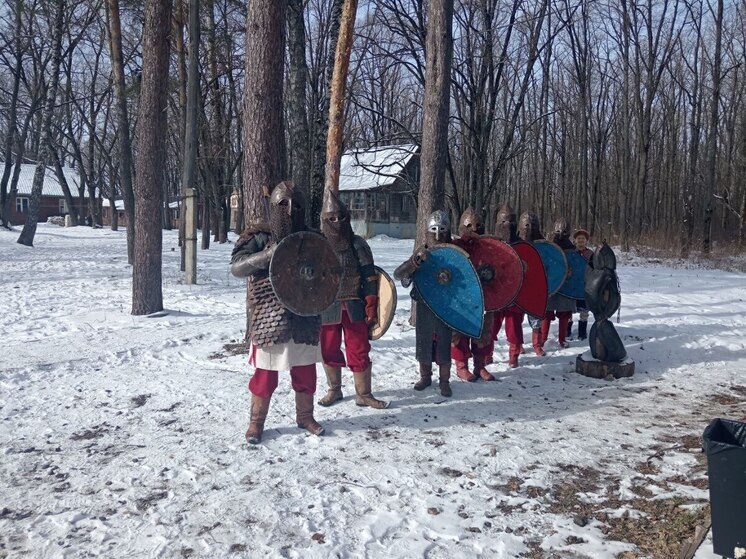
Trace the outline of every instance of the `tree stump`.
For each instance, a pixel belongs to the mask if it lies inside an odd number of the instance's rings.
[[[632,359],[628,357],[622,362],[610,362],[600,361],[593,358],[590,351],[586,352],[578,356],[576,360],[576,372],[582,375],[594,378],[605,379],[610,376],[615,379],[633,376],[635,368],[635,363]]]

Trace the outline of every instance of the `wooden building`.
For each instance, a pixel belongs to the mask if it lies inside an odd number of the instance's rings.
[[[62,189],[55,172],[52,168],[47,168],[45,172],[40,203],[38,219],[39,223],[46,222],[49,217],[56,216],[64,216],[69,213]],[[26,222],[31,196],[34,175],[36,170],[36,164],[22,164],[17,185],[17,191],[10,201],[9,221],[11,225],[22,225]],[[64,167],[63,172],[74,200],[78,200],[77,196],[80,177],[76,170]],[[0,170],[4,163],[0,162]]]
[[[348,151],[342,156],[339,188],[341,200],[348,206],[351,214],[352,227],[355,233],[365,238],[369,238],[381,234],[396,238],[414,238],[416,234],[416,203],[414,194],[419,183],[419,146],[411,145],[400,145]]]

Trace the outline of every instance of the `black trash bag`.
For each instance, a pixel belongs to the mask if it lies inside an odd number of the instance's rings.
[[[619,363],[623,361],[627,358],[627,354],[625,346],[616,330],[609,320],[604,319],[596,322],[592,325],[589,335],[589,344],[593,358],[601,361]]]
[[[714,554],[721,556],[735,558],[736,548],[746,548],[746,423],[723,419],[714,419],[706,428],[703,435],[703,446],[708,458],[708,471]]]

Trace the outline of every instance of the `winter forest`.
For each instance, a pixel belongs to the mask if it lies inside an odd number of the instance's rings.
[[[743,246],[746,210],[746,7],[742,1],[690,0],[598,1],[456,1],[453,7],[446,202],[455,217],[469,205],[492,217],[501,203],[536,210],[545,222],[560,214],[600,238],[608,238],[626,248],[637,243],[681,252]],[[75,219],[100,222],[95,198],[123,199],[128,212],[132,211],[131,185],[138,172],[139,136],[153,121],[143,120],[143,58],[148,39],[144,24],[146,2],[14,0],[6,2],[0,14],[0,133],[4,163],[0,186],[0,206],[6,211],[16,180],[8,163],[45,161],[47,166],[72,166],[80,172],[80,185],[70,188],[68,206]],[[255,62],[247,26],[247,2],[197,0],[164,6],[161,34],[165,93],[162,201],[178,199],[187,181],[198,189],[204,222],[217,243],[226,241],[229,197],[251,176],[243,158],[246,129],[263,125],[244,115],[245,79]],[[421,142],[428,3],[416,0],[374,0],[360,2],[354,33],[345,106],[343,141],[345,149]],[[323,185],[330,82],[342,0],[291,0],[271,13],[287,20],[286,35],[269,45],[283,70],[282,119],[285,141],[277,154],[283,173],[308,189],[313,202],[309,217],[317,221]],[[197,126],[188,127],[189,59],[192,46],[197,50]],[[185,141],[199,144],[194,176],[185,177]],[[206,249],[211,241],[205,226],[201,243]],[[163,227],[170,228],[169,213],[164,211]],[[190,8],[200,15],[189,21]]]

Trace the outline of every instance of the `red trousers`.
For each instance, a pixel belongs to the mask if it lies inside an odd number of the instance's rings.
[[[480,344],[478,339],[470,338],[464,335],[459,334],[457,343],[451,345],[451,358],[457,361],[466,361],[473,356],[487,358],[491,358],[494,346],[494,341],[484,346]]]
[[[509,343],[515,345],[522,345],[524,342],[523,330],[522,326],[524,317],[523,311],[516,307],[509,307],[509,308],[495,313],[493,332],[493,341],[497,339],[504,320],[506,337]]]
[[[255,372],[249,382],[248,386],[249,390],[252,394],[262,398],[270,398],[278,384],[278,371],[256,368]],[[290,371],[292,389],[297,392],[311,394],[315,394],[317,376],[315,363],[314,364],[292,367]]]
[[[367,323],[363,320],[354,322],[350,320],[347,310],[343,306],[341,314],[341,324],[325,324],[321,326],[320,341],[323,362],[327,365],[338,367],[348,367],[353,373],[365,371],[371,364],[369,356],[371,347],[368,336],[369,332]],[[346,362],[341,347],[343,333],[346,357]]]

